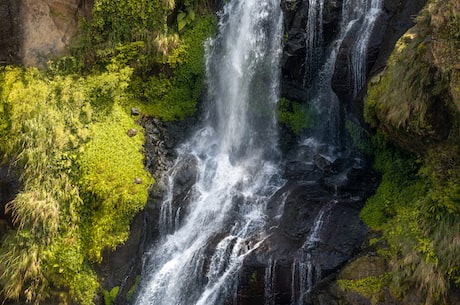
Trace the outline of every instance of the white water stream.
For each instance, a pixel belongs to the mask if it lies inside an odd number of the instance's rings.
[[[208,96],[211,106],[204,126],[189,140],[180,147],[175,165],[169,172],[168,190],[161,207],[160,228],[160,238],[146,254],[142,280],[135,301],[135,305],[219,305],[234,296],[238,283],[238,275],[244,258],[260,246],[267,236],[266,203],[283,184],[277,163],[276,103],[278,99],[279,66],[282,36],[282,16],[279,0],[229,0],[221,11],[218,35],[207,43],[206,61]],[[344,0],[342,29],[317,77],[314,87],[313,102],[324,119],[323,134],[318,140],[334,144],[339,142],[336,121],[338,117],[338,99],[329,87],[339,46],[355,22],[375,9],[374,0]],[[320,46],[324,5],[323,0],[309,0],[311,8],[309,26],[312,36],[307,38],[308,62],[312,64]],[[182,166],[192,161],[196,166],[196,181],[187,194],[186,199],[181,204],[175,196],[175,182]],[[308,256],[296,261],[303,292],[309,292],[316,279]],[[273,276],[276,271],[276,261],[269,261],[265,276],[266,288],[265,299],[266,305],[275,305]],[[319,214],[304,252],[308,253],[317,243],[328,209]],[[360,65],[356,73],[362,73],[365,61],[362,53],[353,56],[353,67]],[[364,35],[357,46],[356,52],[365,52],[365,46],[369,38]],[[371,32],[372,17],[368,24],[363,30]],[[303,304],[304,298],[294,299],[293,304]]]
[[[344,41],[350,33],[356,32],[356,36],[348,54],[352,80],[353,80],[353,99],[364,86],[367,75],[366,65],[367,61],[367,52],[368,44],[375,22],[382,12],[383,0],[344,0],[342,6],[342,16],[341,20],[340,31],[336,39],[329,48],[329,52],[326,56],[325,60],[316,77],[313,77],[313,84],[311,84],[310,101],[316,112],[317,120],[316,133],[313,135],[317,141],[329,145],[334,148],[339,148],[343,145],[341,142],[343,138],[342,134],[344,127],[341,121],[343,118],[340,112],[339,99],[333,91],[331,86],[331,82],[335,68],[337,57]],[[311,41],[315,42],[321,40],[317,36],[322,32],[322,28],[315,22],[312,27],[310,22],[307,23],[306,34],[307,58],[318,58],[319,54],[310,54],[313,50],[309,46]],[[308,16],[314,16],[315,20],[322,20],[322,17],[318,17],[324,10],[323,0],[309,0],[315,4],[309,6]],[[309,79],[308,71],[307,67],[306,72],[305,79]],[[310,133],[307,138],[312,136]]]
[[[233,293],[243,259],[261,244],[265,237],[266,221],[265,206],[269,198],[278,190],[282,183],[276,165],[271,161],[277,156],[276,143],[277,139],[275,109],[278,97],[279,61],[281,50],[282,15],[279,0],[232,0],[226,4],[221,14],[218,34],[216,38],[208,42],[206,57],[208,95],[213,106],[208,116],[208,123],[181,147],[176,164],[170,172],[169,188],[161,209],[161,239],[153,246],[148,255],[140,290],[135,305],[205,305],[220,304]],[[175,208],[174,183],[179,167],[193,159],[197,166],[197,179],[189,194],[189,199],[181,209]],[[184,215],[182,223],[179,213]]]

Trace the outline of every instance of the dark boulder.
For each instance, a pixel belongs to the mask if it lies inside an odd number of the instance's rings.
[[[20,53],[22,36],[21,23],[21,2],[16,0],[6,0],[0,2],[0,65],[11,64],[17,64],[21,62]]]

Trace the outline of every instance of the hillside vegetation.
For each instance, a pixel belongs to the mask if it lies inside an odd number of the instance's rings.
[[[460,3],[455,0],[443,1],[431,0],[416,20],[416,25],[399,40],[384,72],[371,80],[365,107],[365,116],[368,123],[378,130],[374,140],[375,168],[383,174],[382,181],[375,195],[369,199],[361,215],[370,228],[382,235],[381,239],[371,240],[381,257],[385,259],[388,265],[387,273],[380,275],[380,285],[389,287],[392,295],[406,304],[455,304],[458,300],[455,292],[460,286],[460,94]],[[378,289],[373,292],[372,298],[374,305],[384,299],[384,290]],[[353,281],[344,285],[353,287]]]
[[[11,170],[18,174],[21,186],[19,194],[6,207],[12,216],[14,228],[3,238],[0,248],[0,282],[3,298],[40,304],[61,303],[93,304],[102,293],[94,267],[102,260],[101,251],[106,248],[113,249],[126,241],[133,216],[147,203],[148,189],[155,181],[143,165],[144,130],[130,113],[131,107],[138,107],[143,116],[155,116],[165,120],[175,120],[194,113],[204,80],[203,41],[213,33],[216,23],[206,1],[191,0],[179,1],[139,0],[121,1],[95,0],[92,21],[82,21],[81,33],[76,39],[68,56],[50,61],[46,70],[42,71],[35,68],[3,67],[0,71],[0,152],[2,163],[11,165]],[[138,132],[127,134],[132,128]]]

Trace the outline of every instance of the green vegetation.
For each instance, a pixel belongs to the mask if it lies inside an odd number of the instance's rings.
[[[141,0],[119,1],[95,0],[91,21],[84,21],[80,35],[76,38],[68,56],[50,61],[46,71],[30,68],[4,67],[0,72],[0,155],[4,164],[11,164],[20,176],[21,192],[7,207],[14,219],[15,228],[4,237],[0,246],[0,287],[5,298],[41,304],[52,298],[64,304],[74,303],[92,305],[98,293],[108,303],[112,303],[118,291],[102,291],[94,268],[102,259],[101,252],[105,249],[113,249],[127,240],[131,219],[146,204],[149,186],[155,181],[143,166],[143,129],[128,112],[135,105],[145,116],[155,116],[165,120],[181,119],[194,113],[204,80],[203,41],[215,32],[216,18],[208,11],[206,1],[190,0],[179,1]],[[135,136],[127,132],[136,128]]]
[[[299,134],[303,130],[313,125],[313,116],[311,112],[303,105],[297,102],[294,102],[284,98],[281,98],[278,103],[278,118],[279,122],[283,123],[290,127],[295,134]]]
[[[104,304],[107,305],[112,305],[115,300],[115,299],[118,294],[120,287],[121,286],[114,286],[110,291],[104,290],[103,292],[104,300]]]
[[[214,33],[216,25],[216,20],[214,16],[208,16],[204,17],[197,17],[194,25],[189,30],[184,33],[179,44],[165,59],[165,64],[174,71],[167,73],[161,73],[147,78],[137,77],[132,84],[131,90],[140,95],[140,108],[143,112],[159,117],[164,120],[173,120],[182,119],[186,116],[195,113],[197,102],[200,96],[205,78],[204,61],[204,48],[203,41]]]
[[[371,300],[371,304],[376,304],[380,301],[382,297],[382,293],[384,289],[388,284],[389,275],[385,274],[380,276],[371,276],[353,280],[342,279],[337,281],[339,288],[347,292],[354,291],[352,292],[357,292],[363,296]]]
[[[379,249],[378,252],[389,261],[390,271],[391,289],[395,296],[403,297],[409,289],[419,288],[426,304],[444,304],[450,288],[460,285],[459,258],[460,245],[458,241],[460,234],[459,188],[460,180],[458,176],[459,162],[452,154],[458,155],[458,149],[448,148],[441,155],[436,151],[430,151],[429,156],[423,159],[416,159],[387,144],[376,150],[375,168],[383,174],[381,183],[375,195],[370,198],[361,213],[362,219],[374,230],[381,231],[388,248]],[[382,146],[383,140],[376,141]],[[446,160],[443,155],[450,155]]]
[[[458,93],[455,88],[459,88],[458,68],[459,30],[458,5],[451,1],[430,1],[425,9],[417,19],[417,25],[399,40],[384,72],[371,82],[365,107],[365,116],[368,123],[379,130],[374,140],[375,168],[382,173],[382,181],[375,195],[369,199],[361,214],[364,221],[374,230],[381,231],[387,247],[377,251],[388,260],[391,292],[402,299],[409,290],[418,289],[422,304],[447,304],[450,292],[460,286],[460,176],[460,141],[458,128],[460,120]],[[392,146],[386,142],[391,141],[399,147]],[[412,156],[399,148],[413,152]]]
[[[9,232],[0,249],[0,264],[2,270],[7,270],[0,278],[5,295],[9,298],[19,298],[23,293],[28,301],[40,302],[45,298],[53,296],[53,287],[68,290],[68,295],[82,304],[91,304],[98,285],[96,276],[91,266],[92,262],[99,261],[101,250],[106,247],[112,248],[126,240],[132,216],[146,203],[148,189],[153,180],[144,169],[142,152],[143,140],[142,134],[130,138],[126,133],[127,129],[134,127],[141,130],[127,113],[122,110],[120,104],[127,103],[127,95],[122,92],[127,86],[130,75],[130,68],[115,72],[106,72],[82,78],[75,75],[49,77],[33,68],[26,70],[7,67],[1,74],[3,87],[1,101],[3,111],[2,116],[7,122],[2,129],[1,150],[16,169],[20,169],[21,193],[7,206],[13,215],[18,230]],[[134,182],[137,177],[143,180],[139,185]]]

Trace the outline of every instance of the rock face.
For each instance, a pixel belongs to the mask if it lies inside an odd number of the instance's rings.
[[[12,64],[19,63],[20,59],[21,35],[21,23],[20,12],[21,6],[19,1],[15,0],[1,0],[0,5],[0,64]]]
[[[78,19],[89,15],[92,5],[93,0],[25,0],[21,1],[3,0],[0,3],[0,24],[2,30],[0,34],[0,64],[23,64],[27,66],[37,66],[44,67],[49,59],[65,54],[68,45],[71,39],[78,29]]]
[[[284,14],[285,37],[283,54],[281,62],[282,73],[281,92],[282,96],[294,101],[304,102],[307,98],[307,89],[305,84],[308,84],[310,80],[306,79],[306,69],[305,65],[306,57],[306,30],[308,19],[308,9],[309,1],[303,0],[282,0],[281,4]],[[321,47],[324,48],[331,43],[337,33],[341,10],[342,1],[338,0],[326,1],[323,18],[323,34]]]
[[[0,240],[10,227],[12,227],[12,222],[11,215],[7,215],[5,212],[5,208],[8,202],[12,200],[16,196],[19,187],[19,183],[17,177],[12,174],[7,166],[0,166]]]
[[[308,98],[307,92],[310,81],[305,69],[306,63],[306,31],[308,19],[308,9],[309,1],[303,0],[283,0],[282,4],[285,20],[285,42],[281,66],[282,70],[281,95],[286,98],[295,101],[306,102]],[[413,18],[425,4],[426,0],[401,1],[397,0],[384,0],[383,13],[377,21],[370,39],[367,55],[367,67],[368,75],[373,75],[382,70],[398,38],[413,25]],[[352,100],[353,88],[350,65],[349,54],[350,47],[356,42],[356,32],[352,32],[345,38],[340,48],[331,85],[341,101],[346,111],[358,117],[362,116],[362,109],[361,102]],[[326,49],[337,36],[339,29],[343,0],[326,1],[324,5],[323,23],[322,48]],[[360,94],[357,100],[363,99]]]
[[[335,160],[335,172],[323,171],[317,164],[306,164],[304,174],[300,179],[290,180],[272,199],[268,206],[269,215],[271,220],[269,236],[261,247],[245,259],[236,297],[238,305],[271,304],[311,304],[316,296],[316,291],[329,276],[333,276],[341,267],[357,253],[367,233],[367,228],[359,218],[359,212],[365,200],[375,188],[378,178],[367,169],[355,167],[345,160]],[[292,177],[292,166],[286,166],[285,177]],[[295,168],[300,167],[298,163]]]

